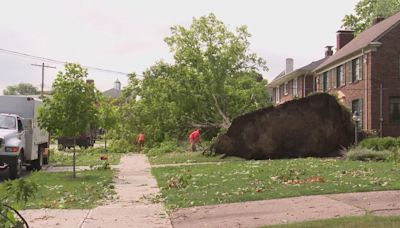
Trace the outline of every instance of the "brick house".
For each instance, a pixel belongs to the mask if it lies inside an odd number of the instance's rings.
[[[295,98],[299,98],[304,97],[314,92],[315,88],[315,84],[314,79],[315,78],[314,71],[318,66],[326,60],[333,54],[332,46],[326,46],[327,49],[325,53],[325,57],[319,60],[312,62],[307,65],[293,71],[293,67],[294,61],[290,58],[286,59],[286,69],[273,79],[267,86],[268,89],[272,95],[272,101],[275,105],[280,104]]]
[[[382,136],[400,136],[400,12],[386,19],[379,18],[375,20],[375,24],[354,38],[353,31],[337,31],[337,48],[336,53],[327,59],[314,70],[314,82],[316,92],[326,92],[338,94],[346,106],[350,108],[353,113],[356,111],[360,114],[361,120],[359,124],[360,128],[369,131],[376,131]]]

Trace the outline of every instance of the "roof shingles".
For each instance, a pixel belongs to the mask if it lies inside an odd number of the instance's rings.
[[[381,37],[383,35],[388,31],[397,25],[400,21],[400,11],[392,16],[384,20],[373,26],[361,33],[351,41],[343,47],[337,51],[337,52],[318,67],[317,66],[316,71],[322,70],[330,66],[356,52],[368,46],[372,41],[378,41]]]

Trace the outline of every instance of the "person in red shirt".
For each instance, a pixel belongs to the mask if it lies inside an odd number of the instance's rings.
[[[200,141],[201,131],[200,129],[196,129],[196,130],[192,132],[189,136],[189,140],[191,145],[192,151],[196,151],[196,147],[197,143],[201,142]]]
[[[143,147],[145,142],[145,135],[144,133],[140,133],[137,137],[137,142],[139,149],[140,152]]]

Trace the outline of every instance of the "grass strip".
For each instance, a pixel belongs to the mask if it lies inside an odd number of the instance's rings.
[[[113,183],[112,181],[114,173],[112,170],[92,170],[88,171],[77,172],[77,178],[72,178],[72,172],[68,172],[50,173],[41,171],[37,172],[34,172],[26,178],[30,181],[38,184],[38,190],[34,196],[34,197],[29,200],[23,209],[30,208],[37,208],[80,209],[94,208],[106,199],[111,199],[115,194]],[[7,194],[4,183],[0,187],[0,195],[4,195]]]
[[[100,158],[102,156],[107,156],[110,165],[116,165],[120,163],[120,159],[123,154],[119,153],[108,153],[94,152],[90,152],[83,150],[77,150],[76,155],[76,166],[98,166],[104,163]],[[50,164],[53,166],[72,166],[73,162],[73,154],[72,150],[62,151],[58,151],[56,150],[51,152],[50,159]]]
[[[157,180],[168,208],[179,208],[215,204],[247,201],[293,197],[307,195],[371,191],[400,189],[400,165],[388,162],[367,162],[327,159],[320,159],[308,158],[304,159],[232,162],[209,164],[199,166],[193,165],[189,166],[165,167],[152,168],[152,172]]]
[[[244,159],[236,157],[230,157],[222,158],[222,155],[209,156],[205,156],[200,152],[174,152],[170,153],[166,153],[154,156],[149,156],[149,160],[152,165],[167,164],[189,163],[210,162],[218,162],[239,161],[243,161]]]
[[[327,228],[334,228],[338,227],[351,228],[395,228],[400,227],[400,217],[398,216],[387,217],[373,216],[363,216],[359,217],[346,217],[338,218],[323,220],[310,221],[298,223],[287,224],[267,226],[263,228],[318,228],[322,227]]]

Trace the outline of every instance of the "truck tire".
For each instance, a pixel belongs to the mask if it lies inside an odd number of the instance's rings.
[[[43,163],[44,165],[48,165],[49,164],[50,156],[50,151],[49,149],[47,156],[45,157],[43,157]]]
[[[31,165],[34,170],[41,170],[43,163],[43,158],[42,149],[39,145],[38,152],[38,159],[32,161]]]
[[[22,153],[20,153],[20,154],[15,160],[15,161],[9,164],[9,178],[11,179],[15,179],[20,177],[21,176],[22,168]]]
[[[47,148],[47,156],[44,156],[42,153],[43,157],[42,155],[43,159],[43,165],[47,165],[49,164],[50,156],[50,148],[49,144],[46,143],[44,144],[43,145],[45,149],[44,150]]]

